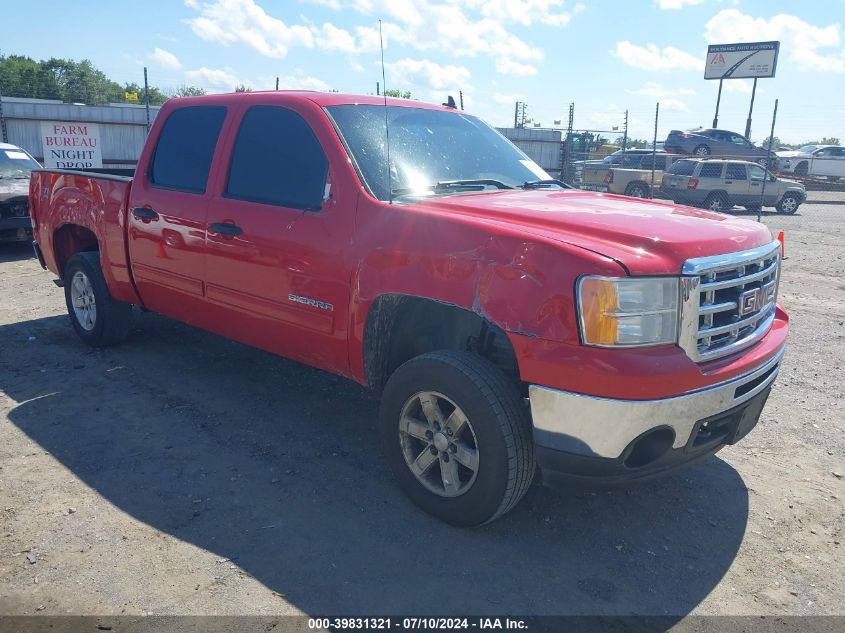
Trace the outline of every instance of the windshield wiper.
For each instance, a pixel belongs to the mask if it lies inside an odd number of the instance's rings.
[[[541,180],[526,181],[522,186],[523,189],[535,189],[550,186],[557,186],[564,189],[573,189],[574,187],[562,181],[555,179],[539,179]]]
[[[443,192],[461,190],[480,191],[487,187],[495,187],[500,190],[511,189],[515,188],[498,180],[492,179],[465,179],[463,180],[457,180],[439,181],[435,184],[429,185],[423,187],[403,188],[394,189],[391,193],[394,195],[403,195],[417,193],[423,191]]]

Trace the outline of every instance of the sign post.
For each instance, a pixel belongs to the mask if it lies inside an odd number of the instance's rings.
[[[752,111],[758,78],[771,78],[775,76],[780,43],[779,41],[710,45],[708,48],[704,79],[709,80],[719,79],[719,87],[715,114],[713,124],[714,128],[718,127],[718,113],[720,104],[723,80],[731,79],[754,78],[754,83],[745,133],[746,139],[750,135]]]

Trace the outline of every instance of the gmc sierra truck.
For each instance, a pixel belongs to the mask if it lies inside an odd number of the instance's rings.
[[[127,337],[134,305],[354,380],[382,393],[377,438],[402,490],[424,510],[454,525],[472,526],[491,521],[514,507],[537,475],[545,483],[623,483],[665,474],[738,441],[755,426],[780,366],[789,319],[777,302],[780,246],[762,224],[685,206],[575,190],[554,180],[487,124],[462,111],[412,101],[330,93],[279,91],[170,99],[156,117],[133,179],[48,169],[32,173],[30,194],[35,253],[63,287],[72,327],[83,341],[94,346],[112,345]]]

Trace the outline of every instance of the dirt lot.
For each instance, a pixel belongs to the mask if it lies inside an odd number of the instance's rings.
[[[474,530],[453,529],[422,514],[396,489],[378,453],[374,425],[378,401],[357,385],[153,315],[144,314],[129,341],[119,347],[94,351],[79,342],[66,319],[62,294],[24,247],[0,246],[0,614],[424,614],[845,614],[845,559],[843,541],[845,418],[842,408],[845,341],[845,205],[805,204],[794,217],[767,215],[765,222],[787,233],[787,253],[780,293],[794,324],[789,350],[760,426],[740,444],[672,478],[628,491],[561,493],[535,486],[517,510],[490,526]]]

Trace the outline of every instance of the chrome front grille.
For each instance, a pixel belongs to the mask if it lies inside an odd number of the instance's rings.
[[[774,319],[780,267],[780,243],[775,241],[765,246],[730,254],[692,259],[685,263],[683,269],[681,330],[679,344],[694,361],[705,361],[727,355],[748,347],[761,338],[770,328]]]

